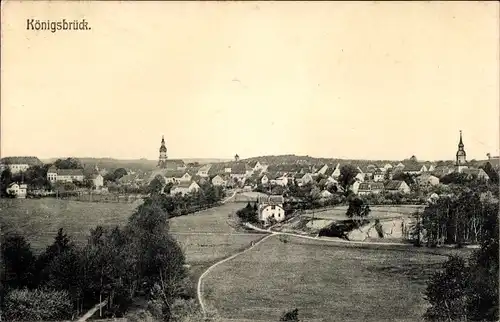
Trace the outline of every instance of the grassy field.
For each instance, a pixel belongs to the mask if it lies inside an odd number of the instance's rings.
[[[44,198],[46,199],[0,199],[0,218],[1,230],[3,234],[16,231],[25,235],[35,251],[41,251],[52,242],[59,228],[63,228],[77,243],[81,244],[85,243],[90,230],[98,225],[109,226],[122,225],[126,223],[128,219],[140,202],[132,204],[110,203],[92,203]],[[170,230],[185,250],[187,261],[195,263],[204,262],[211,262],[229,255],[244,247],[260,237],[258,234],[241,233],[229,225],[230,215],[243,206],[229,203],[220,207],[205,210],[195,214],[173,218],[170,222]]]
[[[173,218],[170,222],[170,231],[176,238],[184,249],[188,263],[212,262],[230,255],[245,247],[255,240],[260,238],[261,234],[247,233],[234,228],[230,224],[234,213],[246,205],[239,203],[229,203],[219,207],[205,210],[191,215]]]
[[[370,206],[370,218],[376,218],[381,219],[399,217],[403,216],[408,217],[416,211],[423,211],[424,206],[414,205],[402,205],[398,206]],[[307,213],[302,216],[324,219],[335,220],[344,220],[348,219],[346,215],[347,206],[340,206],[325,211],[320,209],[312,213]]]
[[[2,234],[15,231],[23,234],[28,240],[35,251],[41,251],[52,242],[59,228],[63,228],[76,242],[81,244],[85,242],[90,230],[98,225],[109,226],[121,225],[126,223],[129,217],[140,202],[131,204],[119,203],[93,203],[73,201],[50,198],[43,199],[0,199],[0,222]]]
[[[339,247],[323,244],[318,241],[290,238],[288,243],[284,243],[276,237],[272,237],[252,250],[215,268],[204,280],[203,288],[206,300],[210,307],[215,308],[221,316],[234,319],[277,320],[283,311],[298,308],[300,317],[304,319],[322,319],[326,321],[377,321],[390,320],[411,321],[420,320],[426,305],[422,293],[428,276],[447,258],[442,255],[429,253],[430,250],[422,248],[403,249],[382,247]],[[451,250],[435,250],[443,254]]]

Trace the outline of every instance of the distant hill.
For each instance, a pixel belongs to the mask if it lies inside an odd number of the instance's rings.
[[[85,157],[83,158],[77,158],[86,166],[92,166],[96,165],[100,168],[107,169],[126,168],[146,171],[155,169],[158,162],[157,160],[139,159],[125,160],[121,159],[105,158],[93,158]],[[197,159],[194,158],[190,159],[182,159],[186,164],[191,163],[197,162],[200,164],[223,162],[228,161],[228,159],[207,159],[201,158]],[[55,162],[59,158],[53,158],[49,159],[42,159],[41,161],[46,164]],[[66,158],[65,156],[60,158]]]

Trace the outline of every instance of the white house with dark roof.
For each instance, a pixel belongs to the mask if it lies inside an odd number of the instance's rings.
[[[284,201],[283,196],[279,195],[272,195],[264,197],[258,197],[258,219],[265,225],[269,224],[271,218],[277,222],[282,222],[285,218],[285,212],[283,207]]]
[[[405,181],[399,180],[392,180],[388,182],[384,185],[384,190],[391,193],[399,193],[406,194],[410,192],[411,190],[409,186],[407,185]]]
[[[222,176],[224,175],[217,175],[213,177],[211,181],[214,186],[226,186],[227,184],[227,180]]]
[[[9,168],[12,174],[14,174],[26,171],[29,167],[34,166],[43,166],[43,164],[37,157],[31,156],[15,156],[13,157],[5,157],[0,160],[0,172],[7,168]]]
[[[201,188],[200,187],[195,181],[190,181],[192,182],[182,182],[175,185],[171,188],[170,193],[171,195],[175,195],[179,194],[184,195],[197,191]]]
[[[52,166],[48,169],[47,174],[47,178],[51,183],[60,182],[73,182],[77,181],[79,182],[83,182],[85,176],[84,175],[84,170],[82,169],[57,169],[56,167]]]
[[[7,193],[8,194],[15,197],[16,198],[26,198],[27,192],[27,185],[23,183],[18,184],[20,183],[14,182],[16,183],[12,183],[7,187],[6,191]]]
[[[231,165],[231,171],[230,175],[232,179],[236,179],[239,181],[243,181],[244,179],[253,175],[253,170],[249,165],[244,162],[236,162]]]
[[[358,187],[357,190],[357,194],[360,195],[374,194],[378,194],[384,191],[384,184],[380,182],[361,182]]]

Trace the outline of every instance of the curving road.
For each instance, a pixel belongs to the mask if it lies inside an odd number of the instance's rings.
[[[213,269],[217,266],[228,261],[233,259],[238,256],[250,250],[270,237],[274,235],[273,234],[269,234],[255,243],[252,243],[252,245],[244,250],[233,255],[227,258],[217,262],[204,271],[202,275],[199,277],[197,285],[197,295],[200,306],[203,313],[204,314],[208,313],[207,312],[206,307],[202,297],[202,279]]]

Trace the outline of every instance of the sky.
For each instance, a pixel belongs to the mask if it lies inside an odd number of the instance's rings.
[[[421,160],[454,159],[461,129],[468,159],[486,159],[486,154],[499,155],[499,4],[495,2],[269,2],[17,2],[2,3],[1,92],[1,156],[34,155],[40,158],[63,157],[109,157],[125,159],[157,159],[161,135],[165,136],[169,158],[231,158],[236,153],[245,158],[262,155],[292,154],[339,158],[400,160],[414,155]],[[27,19],[85,19],[92,30],[55,32],[27,30]]]

